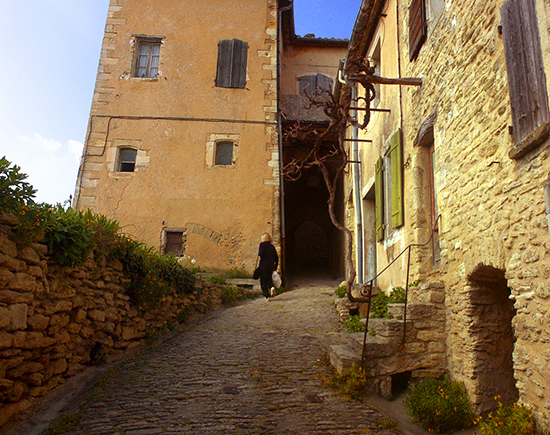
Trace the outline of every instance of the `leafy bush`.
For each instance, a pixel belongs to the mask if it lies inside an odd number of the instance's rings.
[[[358,315],[353,315],[343,322],[343,326],[351,333],[362,332],[364,332],[365,328],[365,326]]]
[[[390,317],[390,314],[388,312],[388,304],[393,303],[404,303],[406,298],[405,297],[405,292],[404,288],[400,287],[394,287],[388,297],[385,292],[381,292],[372,300],[370,309],[372,318],[379,318]]]
[[[160,300],[174,289],[177,293],[193,293],[195,278],[193,274],[178,263],[176,258],[170,255],[164,255],[160,254],[150,247],[127,236],[119,236],[119,241],[110,254],[113,258],[117,258],[122,262],[124,271],[131,281],[127,289],[131,297],[139,304],[153,306],[157,305]]]
[[[341,298],[345,297],[347,293],[347,289],[346,285],[340,285],[335,291],[335,295],[340,298]]]
[[[404,400],[404,404],[407,411],[412,417],[414,422],[420,425],[429,431],[446,432],[469,427],[473,425],[475,417],[472,406],[468,398],[464,385],[458,382],[452,381],[446,377],[442,380],[433,379],[429,378],[410,388]]]
[[[215,285],[225,285],[226,281],[225,282],[225,277],[220,275],[211,275],[213,276],[209,276],[206,280],[208,282]]]
[[[514,404],[505,406],[499,401],[499,407],[495,412],[489,414],[485,420],[479,423],[479,428],[482,435],[536,435],[537,433],[534,422],[531,409],[523,405]],[[494,398],[500,400],[499,395]]]
[[[70,208],[65,210],[61,207],[57,207],[52,210],[53,217],[46,227],[44,241],[48,247],[51,256],[58,264],[71,267],[77,265],[82,265],[96,246],[93,240],[94,229],[84,221],[81,212],[77,212]]]
[[[33,198],[36,192],[32,185],[25,181],[27,175],[20,172],[20,167],[16,165],[12,165],[5,156],[0,159],[0,211],[17,214],[22,206],[25,206],[33,202]]]

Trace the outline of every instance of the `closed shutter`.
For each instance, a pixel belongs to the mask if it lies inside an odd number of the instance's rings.
[[[384,239],[384,197],[383,174],[384,166],[382,157],[380,157],[377,162],[375,168],[375,220],[376,240],[380,241]]]
[[[236,39],[224,40],[219,42],[218,49],[218,58],[216,80],[216,87],[239,88],[244,88],[246,84],[246,77],[247,59],[248,43]]]
[[[427,26],[425,4],[425,0],[412,0],[409,9],[409,51],[410,61],[415,59],[427,37]]]
[[[183,256],[183,233],[178,231],[167,231],[165,234],[166,238],[165,253],[170,253],[176,256]]]
[[[390,151],[391,173],[391,186],[392,228],[397,228],[403,225],[404,221],[403,202],[403,155],[401,135],[401,131],[399,128],[390,139]]]
[[[232,77],[232,87],[239,88],[244,88],[246,84],[247,54],[248,48],[248,44],[245,42],[234,38],[233,54]]]
[[[510,157],[518,158],[543,141],[548,135],[548,124],[550,120],[546,80],[544,69],[540,37],[537,18],[535,0],[508,0],[500,10],[503,28],[503,39],[505,52],[510,98],[512,111],[513,139],[516,146],[510,153]]]
[[[313,95],[317,87],[317,75],[306,75],[299,77],[299,95],[303,96],[306,95]]]

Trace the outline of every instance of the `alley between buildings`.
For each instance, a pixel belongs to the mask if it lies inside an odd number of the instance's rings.
[[[169,434],[340,434],[344,435],[371,433],[391,435],[396,433],[382,414],[363,403],[349,400],[323,385],[323,378],[328,376],[329,368],[325,360],[327,345],[341,340],[337,315],[332,305],[334,282],[329,286],[302,286],[267,301],[263,298],[211,313],[162,343],[140,352],[119,365],[109,368],[95,385],[88,388],[83,400],[68,400],[64,410],[68,416],[81,415],[79,427],[66,433],[91,435],[108,434],[144,435]],[[44,411],[10,431],[21,435],[39,435],[48,422]]]

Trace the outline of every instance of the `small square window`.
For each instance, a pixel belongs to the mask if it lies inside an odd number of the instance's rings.
[[[138,46],[135,68],[135,77],[144,78],[157,78],[158,74],[160,57],[160,50],[161,44],[160,40],[150,41],[152,40],[143,40],[138,42]]]
[[[220,166],[229,166],[233,164],[233,142],[227,141],[222,142],[217,142],[216,144],[215,165]]]
[[[119,172],[135,172],[136,155],[137,157],[137,150],[130,148],[121,148],[119,152],[119,156],[118,169]]]
[[[169,231],[165,231],[165,247],[164,252],[168,254],[169,252],[175,256],[183,256],[183,231],[175,231],[171,230]]]

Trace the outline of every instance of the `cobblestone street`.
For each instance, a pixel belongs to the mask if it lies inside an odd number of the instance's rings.
[[[159,346],[141,353],[105,374],[95,390],[84,402],[79,430],[67,433],[96,435],[101,434],[152,435],[169,434],[362,434],[366,433],[395,434],[381,423],[382,415],[363,404],[347,400],[322,385],[322,379],[329,371],[323,358],[328,343],[338,340],[338,320],[332,304],[334,287],[312,287],[291,291],[267,301],[263,298],[215,312]],[[72,403],[73,413],[78,407]]]

